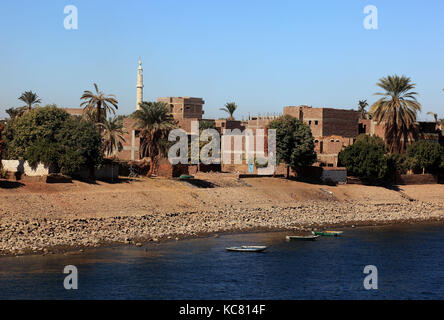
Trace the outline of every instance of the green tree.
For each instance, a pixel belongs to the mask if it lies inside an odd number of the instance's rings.
[[[7,131],[8,139],[8,152],[9,158],[22,159],[27,160],[31,166],[36,166],[40,162],[55,169],[65,174],[71,174],[82,168],[94,168],[102,160],[101,145],[101,138],[99,134],[92,123],[80,120],[70,116],[64,110],[53,107],[44,107],[28,112],[21,117],[13,120]]]
[[[55,136],[62,126],[65,121],[69,118],[69,114],[64,110],[54,107],[43,107],[25,113],[19,118],[12,119],[8,121],[5,133],[5,137],[7,145],[7,155],[8,159],[24,159],[25,153],[27,148],[35,143],[40,139],[55,141]]]
[[[106,118],[107,112],[115,114],[115,110],[113,109],[118,109],[118,102],[114,95],[107,95],[100,91],[96,83],[94,83],[95,93],[90,91],[86,90],[81,97],[81,100],[85,100],[81,104],[82,107],[84,107],[84,112],[90,115],[89,117],[96,115],[96,123],[102,123]],[[94,115],[94,109],[96,110]],[[101,112],[103,108],[103,113]]]
[[[37,94],[31,91],[27,91],[23,93],[18,99],[24,102],[25,102],[27,110],[29,111],[31,110],[33,105],[40,103],[41,103],[41,99],[39,98]]]
[[[426,141],[422,140],[414,143],[408,147],[406,152],[407,156],[410,160],[411,169],[416,170],[422,170],[423,174],[427,172],[433,173],[437,173],[440,169],[442,160],[444,155],[444,147],[443,147],[437,143],[430,141]]]
[[[371,108],[370,112],[375,120],[380,124],[385,125],[385,138],[391,153],[395,152],[402,153],[404,152],[409,139],[415,139],[417,134],[416,123],[415,125],[417,112],[421,110],[421,106],[415,97],[417,93],[412,91],[416,85],[412,83],[409,77],[393,75],[381,79],[377,85],[386,92],[374,94],[382,96]]]
[[[384,179],[387,173],[387,160],[385,156],[385,145],[381,138],[375,137],[368,137],[364,135],[360,135],[354,144],[347,147],[339,153],[339,165],[346,167],[349,174],[362,178],[371,182],[373,182]]]
[[[104,121],[104,123],[98,124],[102,127],[102,131],[103,151],[105,155],[110,156],[117,150],[120,152],[123,148],[122,141],[125,142],[124,136],[125,132],[123,128],[123,122],[116,117]]]
[[[276,129],[276,158],[277,164],[284,162],[287,166],[287,179],[289,176],[289,169],[297,170],[303,167],[311,165],[316,161],[317,157],[314,148],[314,140],[309,126],[305,124],[301,121],[293,117],[286,115],[274,120],[269,124],[268,129]]]
[[[232,102],[229,102],[228,104],[227,102],[223,108],[220,108],[220,110],[225,112],[229,114],[229,120],[234,120],[234,119],[233,115],[237,108],[237,107],[236,103]]]
[[[139,153],[142,158],[148,157],[150,160],[150,169],[146,176],[150,177],[153,174],[156,164],[160,157],[167,155],[169,143],[168,136],[170,131],[178,126],[177,125],[170,113],[166,104],[161,102],[142,102],[140,105],[140,109],[134,112],[132,116],[136,120],[135,127],[141,130],[140,135],[140,142]]]

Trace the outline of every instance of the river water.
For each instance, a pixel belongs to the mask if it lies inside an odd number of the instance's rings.
[[[159,244],[151,244],[141,248],[130,246],[94,249],[63,255],[12,257],[0,258],[0,299],[444,299],[444,225],[420,225],[422,226],[377,227],[346,229],[343,237],[335,238],[324,237],[312,242],[285,242],[286,232],[239,234],[227,234],[216,237],[175,241]],[[63,285],[64,277],[63,270],[66,265],[76,265],[78,272],[78,290],[66,290]],[[378,271],[378,290],[365,290],[363,283],[366,276],[363,272],[365,265],[375,265]],[[226,246],[247,245],[270,245],[269,250],[263,253],[232,253],[224,251]]]

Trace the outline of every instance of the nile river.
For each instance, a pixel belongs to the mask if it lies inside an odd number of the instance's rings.
[[[381,227],[346,229],[343,237],[335,238],[324,237],[315,242],[288,242],[284,240],[288,232],[241,234],[228,234],[210,238],[175,241],[159,244],[151,244],[141,248],[130,246],[94,249],[63,255],[12,257],[0,258],[0,299],[444,299],[444,225],[423,225],[421,226]],[[64,277],[63,270],[66,265],[75,265],[78,270],[78,290],[65,290],[63,284]],[[264,253],[228,253],[224,247],[245,244],[267,245],[271,247]],[[378,290],[365,290],[363,283],[366,276],[363,272],[365,265],[375,265],[378,270]]]

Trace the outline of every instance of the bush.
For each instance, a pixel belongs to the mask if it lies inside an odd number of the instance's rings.
[[[64,174],[71,174],[82,168],[92,168],[99,164],[102,158],[101,149],[101,138],[99,134],[92,123],[71,117],[63,110],[53,107],[47,107],[34,110],[25,114],[20,118],[12,120],[12,123],[8,130],[8,135],[10,143],[8,143],[8,154],[10,158],[19,158],[27,160],[31,166],[35,166],[40,162],[48,166],[52,166],[55,170]]]
[[[374,182],[382,180],[387,176],[387,160],[385,156],[386,147],[382,139],[375,137],[361,136],[360,135],[357,139],[355,143],[341,151],[339,155],[339,161],[340,165],[346,167],[349,174],[359,177],[370,182]]]

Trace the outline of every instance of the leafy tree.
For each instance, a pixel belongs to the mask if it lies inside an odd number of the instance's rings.
[[[268,129],[276,129],[276,160],[278,164],[282,162],[287,163],[287,177],[289,177],[289,169],[297,170],[303,167],[313,164],[317,158],[314,148],[314,140],[309,126],[305,124],[301,121],[293,117],[286,115],[274,120],[269,124]]]
[[[18,99],[24,102],[25,102],[28,111],[30,111],[31,110],[33,105],[36,104],[41,103],[41,99],[39,98],[37,94],[31,91],[27,91],[23,93]]]
[[[410,138],[416,138],[417,130],[415,125],[417,112],[421,110],[421,106],[415,97],[417,93],[412,91],[415,87],[410,78],[404,76],[400,77],[395,75],[380,79],[378,86],[385,90],[385,92],[374,94],[382,96],[371,108],[370,112],[375,120],[380,124],[385,125],[385,138],[391,153],[396,152],[400,153],[404,152],[407,144]]]
[[[423,175],[426,171],[432,173],[436,173],[439,171],[444,155],[444,148],[437,143],[423,140],[414,143],[408,147],[406,152],[407,156],[411,159],[410,164],[411,169],[416,170],[422,170]]]
[[[93,110],[96,109],[95,113],[96,119],[96,123],[101,123],[106,117],[107,112],[115,114],[114,108],[118,110],[118,102],[114,95],[107,95],[100,91],[99,91],[98,87],[95,82],[94,85],[96,92],[94,93],[90,91],[86,90],[81,97],[81,100],[85,100],[80,105],[85,108],[83,110],[91,116],[95,116]],[[102,108],[104,112],[102,116]]]
[[[125,132],[123,128],[123,122],[116,117],[104,121],[104,123],[98,124],[102,127],[103,152],[108,156],[112,155],[115,150],[121,151],[123,148],[122,141],[125,142],[124,136]]]
[[[19,118],[12,119],[8,122],[5,134],[7,145],[7,157],[10,159],[24,159],[26,150],[40,139],[44,139],[46,141],[55,141],[55,136],[62,126],[65,121],[69,118],[69,114],[64,110],[54,107],[43,107],[24,114]]]
[[[135,111],[132,116],[136,120],[135,127],[140,129],[140,142],[139,153],[142,158],[147,157],[150,159],[150,169],[146,176],[150,177],[153,173],[159,157],[167,155],[169,143],[168,139],[169,131],[177,127],[177,125],[169,111],[167,105],[161,102],[142,102],[140,105],[140,109]]]
[[[229,114],[229,120],[234,120],[234,119],[233,115],[237,108],[237,107],[236,103],[232,102],[229,102],[228,104],[227,102],[223,108],[220,108],[220,110],[225,112]]]
[[[348,173],[372,182],[383,179],[387,173],[387,161],[385,157],[385,146],[381,139],[377,137],[365,137],[361,134],[354,144],[347,147],[339,153],[339,164],[347,168]]]
[[[102,157],[101,150],[101,138],[99,134],[92,123],[80,120],[70,116],[66,111],[53,107],[44,107],[28,112],[21,117],[13,120],[7,131],[8,139],[8,152],[9,158],[19,158],[27,160],[31,166],[35,166],[40,162],[57,170],[65,174],[72,174],[82,168],[93,168],[100,163]]]

